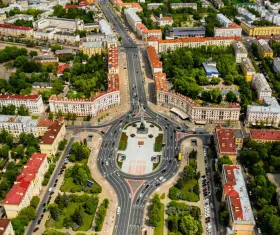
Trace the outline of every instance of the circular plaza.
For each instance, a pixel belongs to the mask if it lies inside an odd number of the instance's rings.
[[[133,175],[143,175],[148,174],[155,170],[160,163],[162,155],[163,137],[163,133],[162,128],[158,125],[154,123],[145,121],[139,121],[137,122],[129,123],[122,131],[116,160],[119,167],[123,172]]]

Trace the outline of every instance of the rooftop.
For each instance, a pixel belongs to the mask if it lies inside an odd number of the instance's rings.
[[[250,129],[250,135],[253,140],[267,140],[276,141],[280,141],[280,131],[274,130],[262,130],[254,129]]]
[[[0,235],[4,235],[7,228],[11,220],[9,219],[0,219]]]
[[[147,52],[150,63],[152,68],[162,68],[162,64],[158,57],[158,56],[154,47],[152,46],[147,46]]]
[[[253,213],[247,191],[240,165],[223,165],[223,175],[225,176],[224,193],[228,196],[229,200],[230,212],[234,221],[238,224],[255,224]]]
[[[0,28],[7,28],[19,30],[29,31],[33,29],[32,28],[23,26],[17,26],[10,24],[0,24]]]
[[[248,73],[248,71],[251,72],[256,72],[256,71],[250,59],[248,58],[243,58],[242,61],[242,63]]]
[[[216,41],[226,41],[228,40],[233,41],[231,40],[240,41],[241,39],[241,37],[190,37],[188,38],[174,39],[162,40],[158,40],[158,42],[163,44],[168,43],[184,43],[199,42]]]
[[[247,113],[254,113],[252,112],[259,113],[272,113],[279,114],[280,112],[280,107],[275,97],[265,97],[263,98],[264,102],[264,105],[260,106],[254,105],[248,105],[247,108]]]
[[[210,62],[203,62],[202,64],[205,71],[208,76],[208,73],[215,74],[219,74],[219,72],[217,68],[216,67],[216,63]]]
[[[24,197],[26,192],[27,191],[30,184],[35,178],[43,161],[44,161],[47,155],[45,154],[33,153],[24,167],[22,171],[15,181],[13,186],[9,192],[7,193],[6,197],[3,202],[3,204],[19,205]]]
[[[261,91],[272,92],[272,91],[266,79],[262,73],[257,73],[253,75],[252,82],[252,86],[257,90],[260,92]]]
[[[258,39],[258,44],[261,46],[265,53],[266,52],[272,52],[273,54],[273,51],[268,44],[264,39],[260,39],[259,41]]]
[[[238,41],[234,43],[233,46],[236,54],[237,53],[241,53],[245,54],[243,53],[248,53],[246,48],[244,44],[240,41]]]
[[[95,41],[93,42],[83,42],[81,46],[83,48],[90,48],[103,47],[103,41]]]
[[[216,135],[218,143],[220,153],[223,154],[231,153],[236,154],[235,139],[235,133],[233,129],[227,129],[220,127],[222,126],[217,126],[216,129]]]
[[[178,32],[191,31],[204,31],[206,30],[204,26],[196,26],[194,27],[171,27],[167,30],[174,32]]]
[[[45,133],[41,139],[40,144],[46,144],[50,145],[54,142],[62,127],[64,125],[63,122],[56,120],[55,120],[51,126],[50,125],[48,129]]]
[[[71,67],[70,65],[59,65],[57,69],[57,74],[59,75],[63,74],[63,71],[68,68],[72,68]]]
[[[17,124],[15,123],[21,124],[27,127],[36,127],[38,122],[38,120],[32,120],[30,116],[20,116],[4,115],[0,115],[0,123],[12,123]]]
[[[1,93],[0,97],[0,101],[1,99],[10,100],[33,100],[35,101],[41,97],[42,96],[36,95],[14,95],[16,94],[7,95],[3,94],[3,96]]]

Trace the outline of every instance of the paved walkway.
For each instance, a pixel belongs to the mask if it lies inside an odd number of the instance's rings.
[[[198,151],[197,162],[197,171],[200,171],[201,175],[205,175],[205,167],[203,151],[203,144],[201,140],[202,139],[196,138],[197,140],[197,146],[191,146],[190,142],[190,138],[182,142],[181,147],[181,151],[183,155],[183,157],[188,151],[188,153],[193,149],[197,150]],[[159,194],[160,195],[164,193],[165,193],[165,199],[160,200],[164,203],[165,207],[172,200],[168,198],[169,187],[170,188],[176,184],[178,179],[179,179],[179,175],[183,170],[183,168],[188,164],[188,160],[185,156],[183,158],[180,164],[178,172],[171,179],[160,186],[160,187],[154,192]],[[200,208],[202,214],[201,218],[203,229],[203,234],[207,234],[204,232],[206,231],[205,226],[204,220],[205,220],[204,214],[203,199],[202,186],[201,179],[199,180],[200,192],[200,200],[197,202],[190,202],[186,201],[178,200],[178,202],[182,202],[187,204],[191,206],[196,206]],[[148,209],[150,205],[150,202],[153,196],[152,194],[145,206],[144,211],[144,217],[143,226],[145,227],[147,231],[147,235],[153,235],[153,231],[152,227],[148,225],[147,220],[148,222]],[[168,233],[167,215],[165,212],[164,217],[165,221],[164,234],[162,235],[167,235]]]

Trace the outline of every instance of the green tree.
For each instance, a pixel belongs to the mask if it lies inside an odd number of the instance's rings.
[[[54,116],[53,112],[50,111],[48,115],[48,119],[53,120]]]
[[[98,202],[98,198],[91,198],[91,199],[86,201],[83,206],[85,210],[86,213],[91,215],[95,214],[97,208]]]
[[[76,208],[73,215],[72,214],[72,218],[73,222],[74,222],[78,225],[80,226],[83,225],[84,221],[82,220],[84,219],[83,216],[82,208],[80,207],[78,208]]]
[[[17,218],[13,218],[11,221],[13,229],[16,235],[23,235],[25,231],[25,226],[27,225],[23,220],[16,217]]]
[[[190,166],[188,166],[188,165],[184,167],[182,174],[182,178],[185,180],[189,180],[193,179],[195,174],[195,170]]]
[[[38,55],[37,51],[30,51],[29,54],[32,59],[33,57]]]
[[[29,109],[24,105],[20,105],[20,106],[17,110],[17,114],[21,116],[29,116]]]
[[[195,235],[197,233],[198,229],[198,221],[197,221],[190,215],[186,215],[181,219],[180,224],[180,229],[184,234],[189,235]]]
[[[35,209],[36,209],[40,201],[40,198],[37,196],[33,196],[30,202],[30,206],[34,208]]]
[[[219,170],[221,170],[223,165],[225,164],[229,164],[230,165],[234,163],[230,160],[230,159],[228,155],[224,155],[224,156],[219,158],[218,161],[218,166]]]
[[[59,221],[60,219],[60,211],[58,205],[53,203],[54,204],[49,204],[47,207],[50,212],[51,216],[55,221]]]
[[[151,208],[149,214],[149,223],[154,227],[156,227],[160,221],[160,217],[159,212],[161,207],[160,198],[158,194],[155,194],[152,200]]]
[[[230,74],[229,74],[225,76],[224,80],[226,85],[232,85],[234,82],[234,77]]]
[[[16,68],[20,68],[26,65],[28,61],[28,57],[25,55],[21,55],[23,56],[19,56],[15,59],[14,64],[14,65]]]
[[[231,102],[236,102],[237,101],[237,97],[235,93],[233,91],[229,91],[226,95],[226,101]]]
[[[31,220],[32,220],[36,218],[36,211],[32,206],[28,206],[24,208],[19,211],[17,218],[18,218],[26,222],[27,225]]]

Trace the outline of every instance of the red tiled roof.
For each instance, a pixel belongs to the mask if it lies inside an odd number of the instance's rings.
[[[243,219],[243,215],[241,202],[239,197],[239,193],[234,189],[234,187],[236,184],[235,176],[234,173],[234,169],[239,169],[239,167],[235,165],[223,165],[224,169],[226,178],[226,181],[224,185],[224,191],[226,195],[230,198],[232,210],[234,211],[234,216],[235,216],[234,220],[240,219],[242,220]]]
[[[108,88],[107,92],[109,92],[119,90],[119,75],[117,74],[108,74]]]
[[[10,219],[0,219],[0,235],[4,235],[7,228],[10,222]]]
[[[17,26],[9,24],[0,24],[0,28],[8,28],[12,29],[23,30],[27,31],[32,30],[32,28],[24,26]]]
[[[65,5],[65,9],[75,8],[79,8],[79,6],[77,5]]]
[[[37,100],[39,97],[39,95],[17,95],[13,94],[11,95],[0,95],[0,99],[4,99],[7,100],[5,99],[14,100]]]
[[[37,126],[38,127],[47,127],[51,126],[54,122],[53,120],[39,120]]]
[[[254,140],[265,140],[280,141],[280,131],[272,130],[263,130],[251,129],[250,132],[251,138]]]
[[[147,52],[152,69],[153,68],[162,68],[162,64],[158,57],[158,56],[154,47],[152,46],[147,46]]]
[[[61,129],[63,125],[63,122],[61,122],[57,120],[55,120],[51,126],[50,126],[41,139],[40,145],[41,144],[52,144],[55,140]]]
[[[161,33],[163,32],[159,29],[149,30],[150,29],[145,29],[141,32],[149,34],[150,33]]]
[[[166,81],[166,75],[167,74],[158,72],[154,74],[154,77],[156,90],[167,91],[168,91],[168,89]]]
[[[14,183],[13,187],[11,189],[7,194],[5,200],[4,198],[3,204],[6,204],[19,205],[24,197],[26,192],[27,191],[30,184],[35,178],[42,163],[45,159],[47,155],[45,154],[34,153],[29,159],[24,168]]]
[[[222,126],[217,126],[216,129],[216,134],[219,146],[219,151],[222,155],[223,153],[225,154],[229,153],[236,154],[235,140],[234,137],[234,130],[232,129],[225,129],[220,127]]]
[[[72,68],[71,67],[70,65],[59,65],[57,69],[57,74],[59,75],[63,74],[63,71],[68,68]]]
[[[160,22],[161,20],[168,21],[172,21],[173,20],[172,17],[169,17],[168,16],[160,18]]]
[[[152,36],[148,38],[148,41],[158,41],[159,40],[156,36]]]

